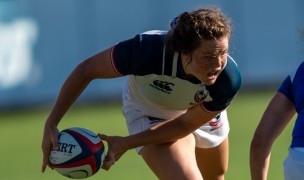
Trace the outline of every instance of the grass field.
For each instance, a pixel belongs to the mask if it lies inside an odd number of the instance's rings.
[[[40,169],[42,160],[41,143],[44,122],[48,114],[49,108],[24,111],[0,112],[0,153],[1,151],[0,170],[1,174],[0,179],[7,180],[60,180],[68,179],[49,169],[45,173],[41,173]],[[226,176],[227,180],[250,180],[249,163],[249,148],[251,139],[258,122],[274,91],[257,93],[241,92],[232,103],[228,110],[231,129],[230,136],[230,156],[229,169]],[[64,118],[59,127],[61,129],[77,126],[87,128],[96,132],[101,132],[110,135],[127,135],[127,130],[121,112],[121,108],[120,104],[98,104],[73,107]],[[103,179],[120,180],[124,179],[137,180],[152,180],[157,179],[146,166],[141,158],[136,154],[134,150],[130,150],[108,171],[101,170],[89,180]],[[282,162],[286,155],[291,137],[293,121],[279,138],[276,142],[273,148],[271,165],[269,175],[269,180],[283,180],[283,171]]]

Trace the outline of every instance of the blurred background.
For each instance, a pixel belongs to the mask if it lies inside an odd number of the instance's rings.
[[[132,37],[139,33],[153,29],[167,30],[169,21],[182,12],[192,10],[199,6],[213,4],[217,5],[232,18],[234,30],[230,46],[230,54],[238,62],[243,78],[243,88],[267,88],[275,86],[292,70],[301,62],[304,52],[304,44],[300,37],[299,30],[304,27],[304,13],[301,9],[304,5],[304,1],[298,0],[293,1],[285,0],[274,2],[260,0],[252,1],[236,0],[232,1],[206,0],[168,0],[164,1],[158,0],[101,1],[97,0],[82,1],[66,0],[54,0],[50,1],[40,0],[0,0],[0,110],[15,108],[32,107],[46,105],[53,102],[65,78],[79,62],[118,42]],[[81,97],[79,101],[103,101],[116,100],[120,98],[121,84],[122,78],[114,80],[104,80],[93,82]]]
[[[261,0],[250,1],[236,0],[137,0],[119,1],[83,0],[0,0],[0,150],[0,154],[7,154],[0,162],[0,170],[4,179],[58,179],[58,174],[51,173],[43,176],[40,172],[42,158],[40,146],[44,122],[61,86],[68,75],[76,65],[85,59],[121,41],[132,37],[139,33],[153,29],[168,30],[170,20],[182,12],[193,10],[199,6],[214,4],[220,7],[232,20],[234,29],[230,45],[230,54],[238,64],[242,74],[243,81],[240,94],[229,109],[232,130],[230,135],[231,147],[231,164],[226,179],[249,179],[248,153],[250,141],[260,117],[271,97],[287,74],[295,69],[303,59],[304,51],[304,43],[299,31],[304,28],[304,1],[298,0],[265,1]],[[88,128],[95,131],[102,129],[105,133],[116,134],[127,134],[121,113],[120,101],[121,93],[121,84],[124,78],[108,80],[99,80],[92,82],[77,101],[77,105],[85,105],[78,109],[72,109],[66,118],[74,121],[64,121],[61,127],[78,126]],[[127,154],[125,159],[108,173],[108,179],[123,179],[128,174],[129,179],[156,179],[139,158],[132,150],[133,155]],[[277,180],[282,178],[282,161],[286,154],[289,144],[291,129],[289,128],[286,135],[278,142],[277,148],[273,154],[273,164],[270,174],[272,178]],[[117,125],[117,121],[107,121],[107,124],[95,125],[101,119],[119,119],[121,127]],[[113,108],[106,105],[116,103]],[[99,103],[97,107],[93,104]],[[23,155],[20,150],[25,151]],[[121,174],[121,178],[116,176]],[[263,94],[264,90],[268,92]]]

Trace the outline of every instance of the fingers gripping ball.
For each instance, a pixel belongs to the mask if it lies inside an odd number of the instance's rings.
[[[75,179],[81,179],[89,177],[97,173],[102,165],[105,155],[105,147],[101,139],[93,132],[89,130],[82,128],[69,128],[60,132],[58,139],[59,147],[60,147],[58,151],[52,150],[49,158],[51,164],[57,172],[64,176]]]

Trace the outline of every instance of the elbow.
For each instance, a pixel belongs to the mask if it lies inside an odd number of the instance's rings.
[[[263,143],[261,139],[254,137],[251,142],[250,147],[250,151],[252,152],[256,152],[260,150],[261,149],[263,149]]]
[[[251,143],[251,147],[262,147],[264,143],[262,142],[264,142],[263,137],[264,136],[261,136],[255,135],[252,140]]]
[[[265,155],[269,154],[270,150],[272,144],[267,137],[259,135],[256,134],[253,138],[251,142],[250,149],[250,154],[253,156],[259,156],[264,154]]]

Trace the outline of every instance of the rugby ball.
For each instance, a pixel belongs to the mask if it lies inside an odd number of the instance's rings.
[[[76,127],[74,128],[69,128],[61,131],[58,136],[59,150],[52,150],[49,157],[50,163],[55,170],[62,175],[74,179],[81,179],[89,177],[97,173],[102,166],[105,155],[105,147],[101,139],[93,132],[87,129],[83,128]]]

